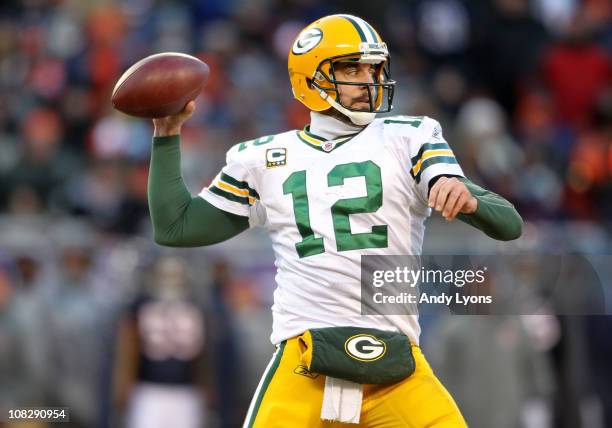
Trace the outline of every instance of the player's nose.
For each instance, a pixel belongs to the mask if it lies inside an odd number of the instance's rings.
[[[363,77],[362,82],[367,83],[369,84],[374,83],[374,77],[370,71],[368,70],[370,69],[366,69],[362,71],[362,75]]]

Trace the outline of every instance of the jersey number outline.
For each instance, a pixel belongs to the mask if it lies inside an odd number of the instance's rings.
[[[387,225],[373,225],[371,232],[351,233],[349,215],[360,213],[374,213],[382,206],[383,196],[382,180],[380,167],[372,160],[361,162],[354,162],[336,165],[327,175],[327,181],[328,187],[343,185],[346,178],[359,177],[364,177],[366,185],[366,196],[351,198],[338,199],[331,207],[337,251],[345,251],[368,248],[386,248],[388,244],[388,234]],[[306,170],[294,171],[283,183],[283,191],[285,195],[292,194],[295,221],[302,240],[294,245],[300,258],[311,256],[325,252],[323,238],[315,236],[310,224],[309,205],[306,184]]]

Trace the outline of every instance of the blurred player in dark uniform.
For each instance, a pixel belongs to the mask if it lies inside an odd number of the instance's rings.
[[[156,264],[152,273],[151,284],[133,303],[120,323],[115,375],[115,403],[120,407],[125,408],[126,426],[130,428],[168,428],[172,427],[195,428],[203,426],[205,417],[204,382],[204,361],[205,325],[203,308],[195,302],[189,287],[185,265],[178,258],[161,258]]]

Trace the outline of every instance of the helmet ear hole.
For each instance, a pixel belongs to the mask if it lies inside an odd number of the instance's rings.
[[[307,87],[310,89],[313,89],[313,80],[310,78],[306,78]]]

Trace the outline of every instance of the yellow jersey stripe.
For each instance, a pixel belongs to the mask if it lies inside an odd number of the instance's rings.
[[[437,150],[429,150],[425,151],[414,167],[412,168],[412,172],[415,176],[419,171],[423,161],[429,158],[436,156],[447,156],[454,157],[452,150],[448,149],[439,149]]]
[[[310,137],[304,130],[300,131],[300,136],[312,144],[319,146],[323,143],[320,140]]]
[[[246,189],[239,189],[220,180],[219,179],[215,185],[220,188],[241,197],[248,197],[249,203],[254,203],[256,199],[253,197],[249,195],[249,191]]]

